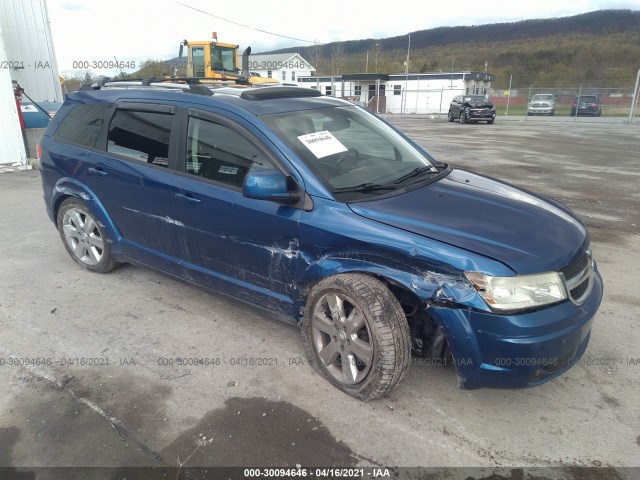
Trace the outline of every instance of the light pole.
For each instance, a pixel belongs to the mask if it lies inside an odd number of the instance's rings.
[[[375,43],[375,70],[377,74],[378,72],[378,55],[379,43]]]

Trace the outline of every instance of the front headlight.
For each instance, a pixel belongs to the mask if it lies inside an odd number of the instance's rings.
[[[526,309],[538,307],[559,302],[568,298],[565,284],[559,273],[555,272],[509,277],[496,277],[477,272],[465,272],[465,276],[471,283],[490,308],[501,311]]]

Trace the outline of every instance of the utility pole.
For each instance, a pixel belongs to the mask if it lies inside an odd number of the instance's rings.
[[[450,85],[450,89],[453,89],[453,79],[454,69],[453,71],[454,65],[454,59],[452,56],[451,65],[451,76]]]
[[[639,94],[640,82],[640,69],[639,69],[637,74],[632,100],[631,107],[628,120],[629,123],[632,123],[633,119],[634,119],[636,106]]]
[[[509,106],[511,93],[512,83],[512,75],[510,75],[509,89],[508,92],[507,102],[505,116],[509,116],[508,115]]]
[[[410,48],[411,42],[410,33],[408,36],[408,46],[407,55],[405,63],[405,89],[403,101],[403,112],[401,113],[406,113],[406,105],[408,94],[408,74],[409,66]]]
[[[375,56],[375,70],[377,74],[378,72],[378,55],[379,43],[375,43],[375,52],[374,50]]]

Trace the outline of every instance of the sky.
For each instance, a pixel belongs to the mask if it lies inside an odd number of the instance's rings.
[[[443,26],[476,25],[539,18],[561,17],[605,9],[625,9],[640,10],[640,0],[538,0],[534,2],[487,0],[483,2],[458,0],[453,8],[446,2],[429,3],[423,0],[348,2],[342,0],[307,2],[283,0],[279,1],[151,0],[46,0],[59,70],[70,77],[79,62],[106,62],[115,60],[140,63],[150,59],[168,59],[176,56],[181,40],[207,40],[215,30],[219,41],[239,44],[242,49],[250,45],[254,53],[273,49],[369,38],[373,39],[405,34],[409,32]],[[105,70],[89,68],[95,74],[110,74]],[[287,39],[280,36],[294,37],[298,40]],[[207,12],[220,18],[202,13]]]

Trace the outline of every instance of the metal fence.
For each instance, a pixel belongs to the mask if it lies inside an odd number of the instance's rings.
[[[438,89],[415,89],[407,88],[403,85],[379,90],[379,95],[372,91],[363,91],[362,89],[346,88],[342,96],[375,112],[408,115],[414,114],[441,117],[446,117],[452,100],[456,95],[467,94],[485,94],[495,106],[498,116],[515,116],[528,118],[532,114],[528,108],[535,95],[540,94],[553,95],[555,104],[553,116],[570,118],[587,112],[574,108],[578,97],[595,96],[597,100],[596,116],[618,118],[622,121],[632,121],[638,109],[639,98],[637,82],[636,85],[624,88],[605,88],[580,85],[569,87],[543,88],[532,85],[520,86],[513,86],[509,89],[500,90],[494,89],[487,91],[471,88],[460,89],[443,87]]]
[[[531,85],[524,88],[512,88],[508,90],[490,92],[490,99],[497,109],[499,114],[527,116],[529,112],[528,106],[535,95],[553,95],[555,103],[555,116],[571,116],[573,110],[574,115],[580,111],[575,108],[578,97],[588,101],[594,96],[597,104],[596,110],[600,116],[621,117],[628,118],[633,106],[634,94],[634,88],[604,88],[584,86],[553,88],[538,88]]]

